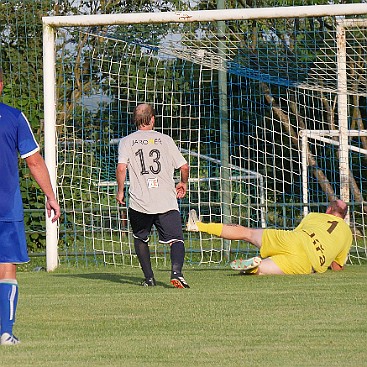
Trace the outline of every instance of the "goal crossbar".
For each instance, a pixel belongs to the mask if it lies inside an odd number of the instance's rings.
[[[148,13],[112,14],[85,15],[65,16],[48,16],[42,18],[43,24],[52,27],[65,27],[81,25],[88,26],[128,24],[165,23],[173,22],[178,23],[198,22],[203,21],[246,20],[255,19],[290,18],[294,18],[314,16],[330,16],[361,15],[367,13],[367,3],[355,3],[351,4],[319,5],[284,7],[275,7],[236,9],[223,9],[177,12]]]

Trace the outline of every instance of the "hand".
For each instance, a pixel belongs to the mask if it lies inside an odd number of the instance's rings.
[[[343,270],[344,267],[339,265],[337,262],[333,261],[330,266],[330,268],[334,271],[339,271]]]
[[[47,215],[49,219],[51,216],[51,212],[54,211],[54,215],[51,220],[52,220],[52,223],[56,222],[59,218],[61,214],[60,206],[56,200],[57,199],[47,199],[46,204]]]
[[[116,198],[117,202],[121,205],[125,205],[124,196],[124,192],[118,192],[116,196]]]
[[[176,196],[178,199],[182,199],[186,194],[187,190],[187,183],[181,182],[176,185]]]

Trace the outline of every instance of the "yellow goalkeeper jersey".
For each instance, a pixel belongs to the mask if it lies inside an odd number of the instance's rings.
[[[352,233],[346,222],[342,219],[333,215],[322,213],[309,213],[294,230],[295,232],[302,231],[308,235],[309,241],[303,242],[305,250],[314,270],[319,273],[325,272],[333,260],[343,267],[347,258],[352,242]]]

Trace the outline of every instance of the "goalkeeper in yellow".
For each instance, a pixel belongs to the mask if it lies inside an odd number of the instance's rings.
[[[204,223],[198,220],[195,210],[190,210],[187,226],[188,231],[209,233],[225,239],[234,240],[243,240],[249,242],[258,248],[261,256],[245,260],[238,259],[231,262],[231,268],[247,274],[267,275],[272,274],[309,274],[314,272],[321,273],[325,272],[329,267],[334,270],[342,270],[347,258],[352,242],[352,232],[344,219],[348,210],[347,204],[341,200],[336,200],[331,202],[325,213],[309,213],[294,230],[290,230],[250,228],[234,224],[210,223]]]

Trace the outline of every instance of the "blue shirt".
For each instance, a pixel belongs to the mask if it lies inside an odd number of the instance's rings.
[[[18,152],[22,158],[26,158],[39,150],[39,147],[35,139],[28,121],[21,111],[0,102],[0,221],[23,221],[23,208],[19,182]]]

